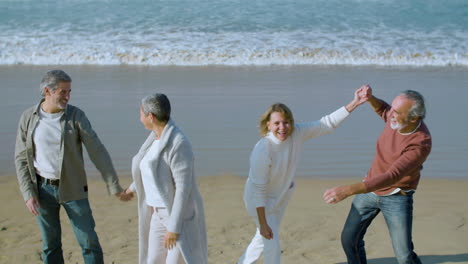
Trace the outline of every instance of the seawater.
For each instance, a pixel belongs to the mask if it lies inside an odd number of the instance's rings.
[[[0,65],[30,64],[35,65],[83,65],[249,65],[351,65],[468,66],[468,2],[464,0],[410,0],[406,1],[394,0],[258,0],[254,1],[234,0],[167,1],[135,0],[68,0],[60,1],[42,0],[0,0]]]

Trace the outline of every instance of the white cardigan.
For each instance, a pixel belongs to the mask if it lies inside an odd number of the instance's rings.
[[[153,165],[156,185],[169,213],[169,220],[168,231],[178,233],[179,237],[176,243],[182,254],[187,264],[202,264],[207,263],[208,256],[207,245],[207,240],[204,211],[202,198],[199,192],[194,172],[194,158],[190,142],[173,121],[169,120],[162,133],[158,153]],[[147,264],[148,250],[148,238],[151,216],[151,212],[145,201],[146,197],[142,183],[139,165],[146,152],[155,139],[155,135],[152,131],[137,154],[133,157],[132,164],[133,187],[136,191],[138,199],[139,229],[139,264]]]
[[[250,167],[249,176],[245,185],[244,200],[247,210],[251,216],[257,217],[256,207],[265,207],[266,213],[274,213],[286,206],[294,185],[294,178],[300,155],[304,142],[309,139],[323,135],[332,133],[335,129],[349,114],[345,107],[342,107],[332,113],[323,117],[319,120],[313,122],[296,124],[293,132],[285,141],[281,141],[274,136],[271,132],[259,140],[252,151],[250,158]]]

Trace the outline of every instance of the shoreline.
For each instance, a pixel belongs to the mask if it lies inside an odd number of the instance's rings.
[[[345,264],[345,257],[341,247],[339,236],[352,200],[349,198],[336,205],[326,205],[320,197],[326,189],[338,185],[354,182],[358,179],[329,179],[325,180],[300,178],[296,180],[297,188],[290,202],[282,224],[280,233],[283,253],[282,257],[283,263],[301,263]],[[468,209],[467,198],[468,179],[449,180],[445,179],[422,179],[415,196],[413,237],[416,251],[424,263],[440,264],[445,263],[468,263]],[[255,227],[252,220],[245,210],[242,199],[245,179],[230,175],[198,177],[198,184],[204,200],[208,235],[209,263],[227,263],[236,261],[248,244],[254,233]],[[104,184],[101,180],[89,179],[90,193],[90,201],[95,219],[98,233],[107,263],[136,263],[138,252],[137,229],[137,206],[135,200],[125,203],[107,195]],[[22,200],[15,177],[11,175],[6,177],[0,177],[0,187],[3,191],[1,197],[10,202],[2,204],[1,210],[6,213],[0,219],[0,263],[38,263],[41,246],[39,231],[33,216],[29,214]],[[394,263],[393,253],[383,217],[378,216],[369,229],[365,238],[367,251],[370,264],[389,264]],[[81,254],[66,216],[62,209],[63,241],[64,255],[68,263],[82,262]],[[130,175],[125,175],[120,178],[122,187],[127,187],[130,182]]]
[[[53,69],[58,68],[70,69],[74,68],[83,69],[116,68],[149,69],[171,70],[175,69],[200,70],[214,70],[212,69],[225,70],[254,69],[268,69],[272,70],[281,69],[291,69],[295,68],[314,69],[330,69],[337,70],[354,69],[367,70],[371,69],[388,70],[449,70],[468,71],[468,65],[403,65],[388,65],[366,64],[361,65],[345,64],[288,64],[283,65],[279,64],[261,65],[248,64],[242,65],[227,65],[219,64],[197,65],[149,65],[115,64],[37,64],[0,64],[0,68],[37,68]]]

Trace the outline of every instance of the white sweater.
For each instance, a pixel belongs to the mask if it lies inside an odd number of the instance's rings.
[[[284,207],[287,203],[288,197],[287,193],[293,185],[293,181],[302,148],[305,141],[319,136],[332,133],[350,113],[344,107],[342,107],[332,113],[323,117],[319,120],[311,122],[296,124],[293,132],[285,141],[281,141],[275,137],[272,133],[269,133],[258,141],[253,150],[250,157],[250,167],[249,176],[245,186],[244,201],[248,211],[252,216],[257,217],[256,208],[261,207],[265,207],[267,213],[272,213]]]

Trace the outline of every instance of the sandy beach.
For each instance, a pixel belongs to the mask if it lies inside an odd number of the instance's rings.
[[[359,179],[310,179],[298,178],[296,191],[290,203],[281,227],[282,253],[283,263],[299,264],[303,263],[344,264],[346,260],[340,244],[340,232],[351,203],[351,198],[333,206],[325,204],[321,199],[324,190],[333,186],[353,182]],[[468,180],[459,180],[427,179],[423,178],[415,195],[414,226],[413,236],[416,250],[424,264],[455,264],[468,263],[468,192]],[[252,221],[245,211],[242,199],[244,178],[228,175],[199,177],[199,184],[204,200],[208,233],[209,263],[234,263],[246,247],[253,235],[255,227]],[[136,200],[125,203],[107,195],[104,185],[99,179],[90,178],[90,199],[100,239],[105,255],[105,263],[137,263],[138,253]],[[14,176],[1,176],[0,183],[2,204],[0,222],[0,263],[40,263],[41,241],[39,231],[34,218],[27,210],[22,199]],[[370,264],[396,264],[387,230],[382,216],[378,216],[368,231],[365,241]],[[81,253],[66,216],[62,209],[63,246],[66,263],[82,263]],[[122,186],[127,186],[131,180],[128,175],[121,178]]]

